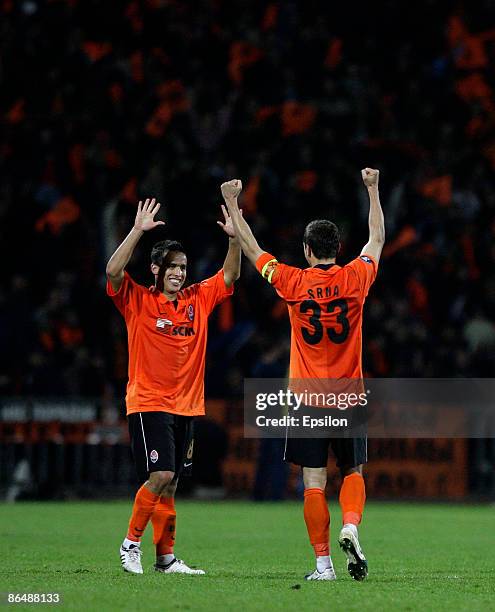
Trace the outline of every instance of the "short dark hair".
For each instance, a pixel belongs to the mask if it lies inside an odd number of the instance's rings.
[[[340,240],[340,236],[338,228],[333,222],[326,220],[314,220],[307,225],[304,232],[303,242],[309,246],[314,256],[318,259],[328,259],[335,258],[339,250]]]
[[[181,243],[177,241],[173,240],[166,240],[156,243],[153,247],[151,253],[151,263],[160,266],[162,266],[165,256],[170,252],[180,252],[185,253],[184,249]]]

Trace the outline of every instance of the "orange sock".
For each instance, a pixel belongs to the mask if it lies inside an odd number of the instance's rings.
[[[313,546],[316,556],[329,556],[329,533],[330,517],[325,495],[324,490],[319,488],[307,488],[304,493],[304,517],[311,545]]]
[[[156,547],[156,555],[159,556],[167,554],[172,554],[175,541],[176,521],[176,514],[173,497],[168,498],[160,497],[153,514],[151,518],[153,526],[153,541]]]
[[[152,515],[160,496],[154,494],[143,485],[136,494],[128,531],[127,538],[133,541],[139,542]]]
[[[339,500],[342,512],[343,524],[351,523],[356,525],[360,524],[364,508],[366,497],[364,480],[361,474],[357,473],[352,473],[344,478],[340,491]]]

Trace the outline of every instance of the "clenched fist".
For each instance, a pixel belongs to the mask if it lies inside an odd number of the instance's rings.
[[[379,178],[379,170],[370,168],[366,168],[361,171],[362,177],[364,184],[368,187],[374,186],[378,186]]]
[[[222,196],[226,199],[234,199],[238,197],[242,189],[242,181],[238,179],[234,179],[229,181],[222,184],[221,187]]]

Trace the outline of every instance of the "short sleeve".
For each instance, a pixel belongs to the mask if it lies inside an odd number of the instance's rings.
[[[298,292],[303,270],[281,263],[272,255],[268,253],[263,253],[258,259],[256,263],[256,267],[264,279],[268,281],[276,290],[280,297],[289,301],[293,299],[297,299]]]
[[[147,290],[135,282],[127,272],[124,272],[124,278],[119,290],[115,292],[109,280],[107,278],[106,291],[107,295],[110,297],[120,312],[125,316],[126,312],[138,312],[140,304],[142,292]]]
[[[215,307],[234,293],[234,288],[233,284],[229,287],[226,286],[224,276],[223,269],[221,269],[213,276],[197,284],[197,288],[198,294],[206,309],[208,315],[212,312]]]
[[[367,296],[370,287],[374,281],[377,275],[378,265],[375,259],[369,255],[364,254],[358,257],[345,266],[345,268],[353,270],[357,277],[361,294],[365,297]]]

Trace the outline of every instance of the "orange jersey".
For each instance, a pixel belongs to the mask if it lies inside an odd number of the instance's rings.
[[[362,377],[362,318],[364,301],[377,273],[377,262],[370,256],[362,255],[343,267],[334,264],[318,265],[304,270],[279,263],[271,254],[265,253],[258,259],[256,265],[261,274],[273,285],[277,292],[287,303],[291,325],[290,379],[334,379]]]
[[[125,319],[128,334],[129,374],[126,399],[127,413],[154,411],[161,411],[188,416],[204,415],[204,373],[208,318],[214,307],[233,293],[233,287],[226,288],[222,269],[215,276],[181,290],[178,294],[176,302],[169,301],[162,293],[142,286],[134,282],[127,272],[118,293],[113,291],[111,284],[107,281],[107,292]]]

